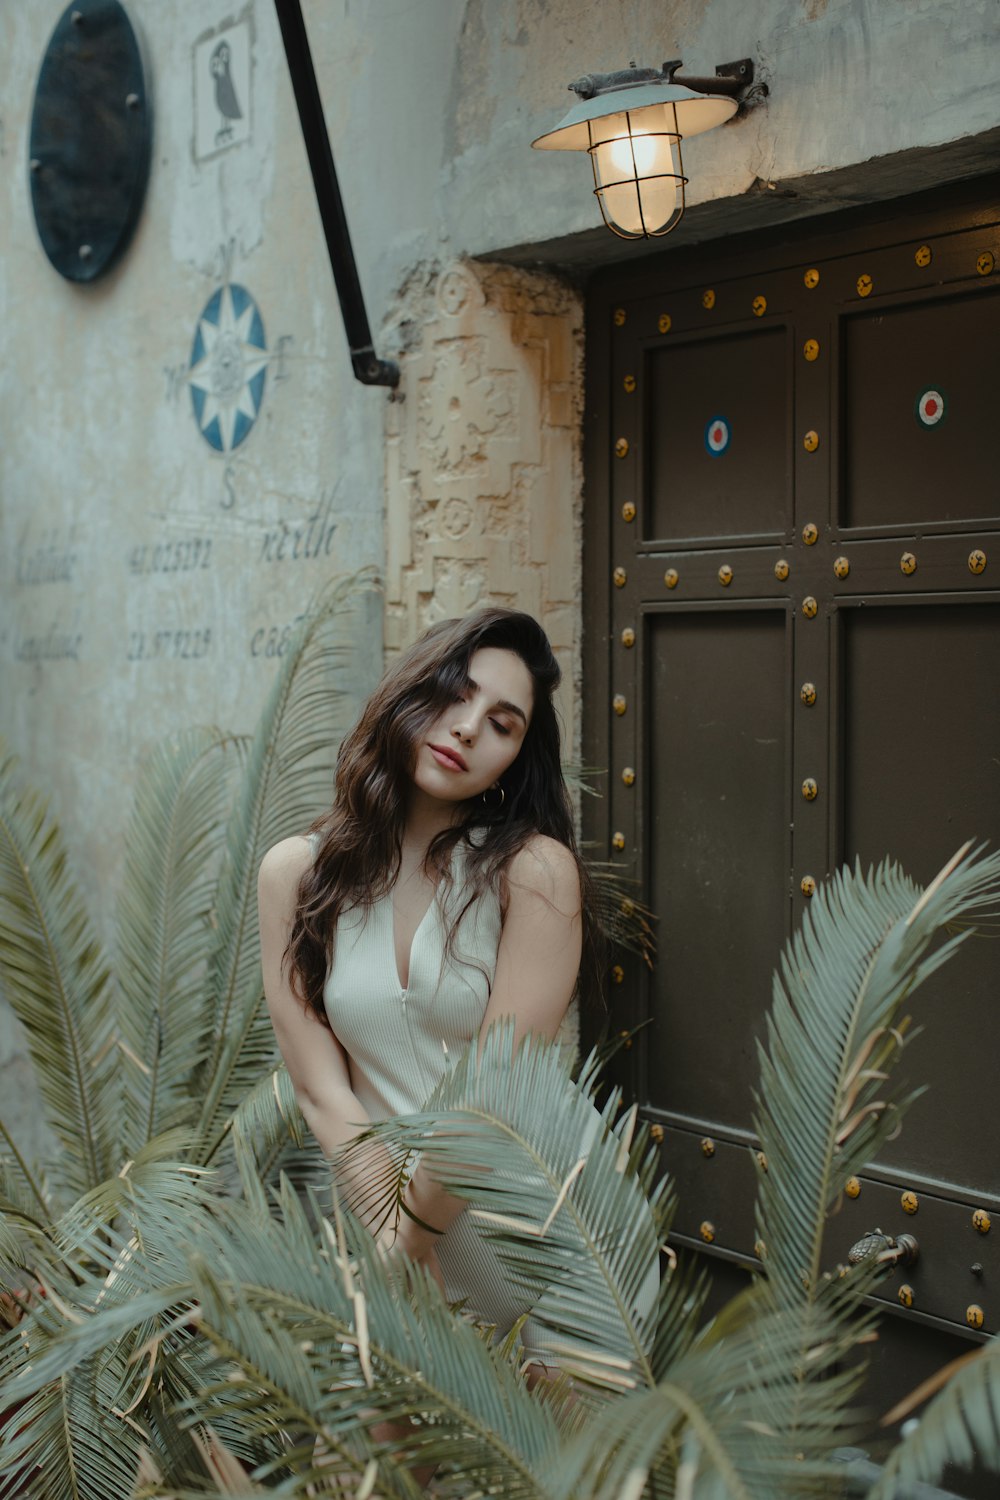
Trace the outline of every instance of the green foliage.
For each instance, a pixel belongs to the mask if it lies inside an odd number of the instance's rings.
[[[76,1194],[108,1173],[114,1153],[115,1094],[110,967],[73,881],[59,831],[47,816],[44,800],[29,789],[19,795],[12,785],[14,766],[11,757],[0,753],[0,950],[6,995],[22,1023],[52,1129],[59,1142],[58,1186]],[[10,1188],[20,1198],[26,1192],[44,1214],[46,1192],[14,1151]]]
[[[252,742],[205,729],[180,733],[152,753],[140,771],[127,839],[114,954],[104,952],[72,875],[61,835],[38,794],[23,786],[12,757],[0,753],[0,985],[25,1031],[49,1125],[60,1149],[46,1172],[31,1163],[17,1142],[15,1120],[0,1121],[0,1264],[5,1284],[29,1311],[33,1354],[79,1320],[105,1316],[120,1301],[187,1274],[186,1248],[191,1227],[240,1181],[230,1134],[235,1107],[275,1065],[274,1041],[263,1005],[255,911],[256,872],[268,844],[307,825],[328,804],[337,745],[360,707],[356,646],[379,602],[368,575],[335,583],[304,618],[294,647],[282,662]],[[105,1497],[129,1493],[141,1446],[162,1447],[155,1434],[132,1415],[167,1390],[180,1402],[197,1390],[206,1349],[195,1355],[190,1331],[161,1334],[155,1311],[79,1369],[72,1382],[63,1375],[33,1393],[0,1438],[4,1461],[38,1494]],[[285,1166],[297,1175],[321,1168],[320,1154],[284,1129],[272,1135],[268,1160],[250,1155],[268,1182]],[[29,1357],[25,1341],[16,1333],[2,1351],[0,1412],[9,1407],[6,1384]],[[202,1168],[209,1160],[219,1165],[209,1190]]]
[[[205,730],[178,735],[148,759],[137,786],[113,956],[104,954],[73,881],[59,834],[36,794],[20,789],[10,760],[0,762],[0,980],[26,1032],[60,1157],[46,1173],[24,1157],[10,1121],[0,1124],[0,1255],[10,1332],[0,1336],[0,1493],[58,1500],[239,1495],[419,1497],[429,1471],[435,1496],[503,1495],[511,1500],[770,1500],[840,1492],[830,1453],[857,1433],[852,1352],[870,1330],[873,1269],[828,1266],[823,1231],[847,1178],[871,1158],[910,1102],[892,1084],[911,992],[989,912],[1000,888],[1000,859],[959,854],[924,893],[891,866],[843,872],[819,893],[780,962],[764,1037],[754,1123],[768,1163],[758,1180],[757,1220],[766,1274],[706,1325],[704,1275],[666,1250],[674,1199],[636,1115],[613,1093],[600,1106],[593,1060],[575,1078],[560,1048],[531,1038],[516,1049],[504,1024],[455,1062],[422,1111],[374,1126],[351,1150],[387,1163],[358,1202],[332,1200],[263,1012],[253,900],[258,857],[279,836],[306,825],[327,800],[338,738],[357,708],[345,683],[369,596],[356,582],[336,587],[307,618],[250,743]],[[531,1320],[494,1339],[417,1268],[379,1253],[365,1226],[396,1213],[407,1163],[417,1155],[460,1198]],[[889,1500],[972,1455],[1000,1469],[1000,1363],[991,1344],[956,1368],[889,1462],[871,1500]],[[550,1378],[527,1368],[543,1349]],[[620,893],[607,887],[607,910],[620,912]]]

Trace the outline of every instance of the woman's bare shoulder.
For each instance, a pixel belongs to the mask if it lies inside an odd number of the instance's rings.
[[[296,835],[283,839],[268,850],[261,863],[258,882],[261,891],[273,895],[281,894],[297,888],[303,876],[314,860],[314,846],[308,837]]]
[[[509,870],[510,883],[541,895],[558,905],[563,906],[580,900],[580,875],[576,856],[570,849],[554,838],[537,833],[532,835],[510,861]]]

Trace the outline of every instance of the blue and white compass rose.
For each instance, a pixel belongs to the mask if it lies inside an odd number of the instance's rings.
[[[263,397],[268,357],[262,318],[255,302],[243,286],[228,283],[215,292],[202,311],[193,342],[188,377],[194,414],[203,438],[217,451],[226,453],[241,445],[254,425]]]

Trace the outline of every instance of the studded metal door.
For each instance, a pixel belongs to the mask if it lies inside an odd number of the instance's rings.
[[[621,954],[612,989],[618,1027],[647,1022],[621,1060],[626,1085],[662,1132],[664,1158],[681,1193],[676,1238],[736,1267],[753,1265],[750,1093],[756,1079],[755,1046],[779,949],[818,883],[843,862],[893,857],[923,883],[968,836],[1000,842],[1000,517],[997,351],[1000,347],[1000,211],[955,196],[879,224],[830,219],[781,243],[761,237],[686,250],[599,276],[589,291],[585,644],[586,759],[609,768],[604,800],[590,809],[589,836],[633,876],[658,918],[659,957],[653,970]],[[884,1285],[887,1323],[876,1368],[882,1394],[914,1385],[920,1373],[1000,1325],[1000,1178],[995,1093],[1000,1036],[1000,941],[977,937],[913,1002],[923,1034],[906,1052],[909,1076],[931,1087],[830,1228],[831,1258],[873,1227],[918,1237],[920,1261]]]

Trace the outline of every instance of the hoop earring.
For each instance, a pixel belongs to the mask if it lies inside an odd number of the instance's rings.
[[[504,788],[498,783],[495,784],[482,793],[482,802],[490,811],[498,811],[503,807],[505,800],[505,795]],[[491,802],[487,800],[489,792],[499,792],[499,802],[495,801]]]

